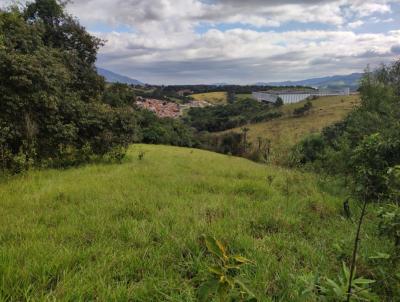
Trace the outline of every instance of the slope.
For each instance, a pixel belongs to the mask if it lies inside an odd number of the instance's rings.
[[[352,236],[347,235],[353,224],[341,216],[342,195],[333,183],[329,183],[330,189],[314,176],[258,164],[242,159],[199,150],[163,146],[135,145],[122,165],[95,164],[63,171],[51,170],[31,172],[11,179],[0,184],[0,213],[2,220],[0,227],[0,300],[117,301],[196,301],[195,290],[205,275],[210,261],[200,240],[201,233],[211,234],[222,240],[232,252],[242,254],[255,262],[244,270],[243,278],[263,302],[278,297],[283,301],[296,301],[302,288],[299,277],[313,272],[335,273],[341,262],[335,256],[333,244],[342,242],[349,247]],[[378,242],[369,215],[365,231],[370,236],[362,251],[378,247],[383,252],[383,245]],[[144,154],[142,160],[137,159],[139,153]]]
[[[107,82],[114,83],[119,83],[133,85],[144,85],[143,83],[135,79],[133,79],[129,77],[115,73],[111,71],[101,68],[98,67],[97,70],[99,74],[105,78]]]
[[[294,81],[274,82],[266,83],[257,83],[257,85],[288,86],[309,86],[321,88],[339,88],[350,87],[353,91],[357,90],[359,86],[359,82],[363,74],[361,73],[353,73],[348,75],[338,75],[325,77],[308,79],[304,80]]]
[[[353,95],[351,96],[345,96],[321,97],[313,102],[313,107],[310,113],[303,116],[297,117],[293,116],[293,110],[304,105],[305,101],[294,104],[290,104],[282,106],[283,116],[280,118],[265,122],[246,125],[249,129],[248,136],[250,142],[255,146],[259,137],[271,140],[271,149],[273,153],[273,161],[280,161],[294,144],[298,142],[306,136],[310,134],[319,132],[325,127],[343,119],[359,102],[359,95]],[[233,131],[240,132],[243,127],[225,131],[226,132]]]

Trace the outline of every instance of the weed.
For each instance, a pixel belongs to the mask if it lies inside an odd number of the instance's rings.
[[[240,277],[242,265],[251,263],[251,261],[239,255],[230,255],[225,247],[221,242],[210,236],[204,236],[204,242],[208,251],[214,256],[215,264],[217,265],[208,267],[209,273],[208,279],[204,281],[198,289],[198,295],[199,301],[209,301],[210,297],[216,296],[221,301],[241,301],[256,302],[257,300],[255,296],[247,287]]]

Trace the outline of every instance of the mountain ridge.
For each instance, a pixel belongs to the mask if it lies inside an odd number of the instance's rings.
[[[120,83],[132,85],[144,85],[144,83],[138,80],[130,78],[130,77],[119,74],[103,68],[97,67],[97,70],[99,74],[105,78],[107,82],[114,83]]]
[[[269,82],[267,83],[259,82],[254,85],[263,86],[310,86],[320,88],[338,88],[349,87],[353,90],[357,90],[359,86],[359,82],[363,74],[364,73],[354,73],[346,75],[338,75],[323,77],[312,78],[303,80],[293,81]]]

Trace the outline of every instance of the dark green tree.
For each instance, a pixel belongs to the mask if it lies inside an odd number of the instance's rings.
[[[279,96],[274,104],[275,107],[280,107],[284,105],[284,102],[282,98],[280,97]]]
[[[72,17],[65,13],[63,5],[55,0],[37,0],[22,10],[14,7],[0,13],[0,150],[2,166],[9,168],[23,166],[27,164],[53,164],[60,165],[76,163],[95,155],[103,156],[116,148],[125,147],[138,135],[133,114],[127,114],[128,110],[113,108],[102,102],[102,96],[104,92],[104,79],[98,75],[94,65],[98,48],[101,46],[101,41],[91,35]]]

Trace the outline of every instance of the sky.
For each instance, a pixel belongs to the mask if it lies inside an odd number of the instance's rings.
[[[196,0],[75,0],[66,7],[92,34],[106,40],[106,44],[99,52],[97,66],[152,84],[200,84],[219,83],[244,84],[288,80],[297,80],[315,77],[362,72],[369,63],[372,67],[382,63],[388,63],[400,57],[400,0]],[[0,0],[0,5],[4,5],[9,0]]]

